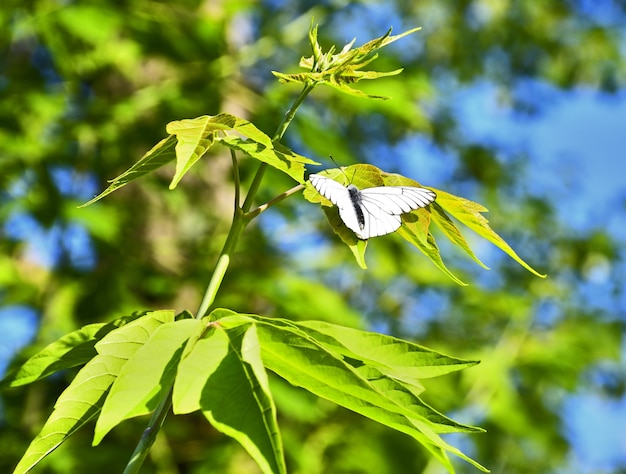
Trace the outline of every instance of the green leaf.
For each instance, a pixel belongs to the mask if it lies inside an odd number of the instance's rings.
[[[84,364],[93,358],[97,353],[94,347],[97,341],[101,339],[111,331],[141,316],[137,314],[120,318],[110,323],[104,323],[92,324],[67,334],[49,345],[29,359],[13,373],[7,376],[2,382],[0,386],[9,386],[14,387],[28,384],[48,376],[56,372]]]
[[[341,92],[358,97],[372,99],[387,100],[391,97],[369,94],[357,89],[349,87],[348,84],[355,83],[362,79],[376,79],[382,77],[397,75],[401,73],[404,69],[400,69],[388,72],[374,72],[370,71],[366,72],[360,71],[353,71],[349,73],[345,73],[338,75],[331,75],[328,80],[323,83]]]
[[[263,471],[269,473],[286,473],[283,447],[277,420],[276,408],[270,390],[268,378],[262,358],[256,325],[251,325],[246,331],[241,342],[241,356],[242,365],[246,370],[247,378],[251,380],[255,403],[254,408],[258,409],[258,423],[260,433],[254,433],[252,429],[244,425],[244,428],[254,446],[246,448],[259,464],[263,466],[259,459],[267,460],[267,467]],[[229,337],[234,331],[228,331]],[[236,425],[234,429],[241,430]],[[236,339],[231,336],[231,340]]]
[[[98,414],[108,391],[116,376],[124,365],[125,360],[109,355],[98,355],[86,364],[78,373],[72,382],[58,398],[53,411],[40,432],[31,443],[15,469],[14,474],[25,473],[31,469],[69,437]]]
[[[15,473],[27,472],[76,431],[97,415],[101,408],[110,388],[126,362],[148,337],[152,331],[169,319],[173,319],[174,311],[157,311],[146,315],[108,333],[96,346],[98,354],[82,368],[69,386],[59,397],[51,414],[41,431],[31,443],[15,470]]]
[[[428,233],[427,238],[425,242],[409,228],[402,226],[398,231],[399,235],[406,240],[411,243],[416,247],[434,263],[439,269],[456,283],[462,286],[466,286],[468,285],[455,276],[445,265],[440,255],[439,249],[432,234]]]
[[[197,341],[190,353],[181,363],[181,370],[175,384],[173,401],[176,413],[187,413],[199,408],[215,428],[238,441],[248,452],[266,474],[285,473],[284,455],[276,418],[276,412],[262,360],[255,326],[249,323],[250,317],[225,316],[230,319],[226,329],[221,323],[213,325],[203,338]],[[208,317],[215,318],[216,314]]]
[[[159,310],[152,312],[148,312],[144,316],[121,328],[110,333],[96,344],[95,348],[100,355],[111,355],[123,358],[127,360],[147,341],[153,332],[163,324],[169,323],[174,321],[174,310]]]
[[[201,402],[202,392],[209,378],[218,368],[229,352],[229,339],[225,331],[220,329],[214,323],[205,323],[196,334],[191,336],[181,359],[174,385],[172,398],[173,404],[173,413],[178,414],[187,414],[201,409]]]
[[[457,432],[470,433],[480,433],[485,431],[482,429],[461,424],[436,411],[421,400],[415,391],[413,385],[401,382],[395,378],[388,376],[374,367],[367,365],[359,365],[354,367],[355,371],[362,377],[370,383],[374,389],[384,394],[398,405],[406,408],[410,411],[419,419],[423,418],[433,425],[433,431],[440,433],[453,433]]]
[[[368,94],[360,90],[349,87],[348,85],[359,81],[362,79],[369,79],[369,80],[401,74],[402,69],[392,71],[387,72],[361,71],[347,71],[341,74],[331,75],[324,73],[316,73],[312,72],[292,74],[284,74],[273,71],[274,75],[279,78],[280,82],[286,83],[293,82],[303,83],[312,82],[324,84],[334,88],[346,94],[363,98],[387,100],[391,97]]]
[[[325,54],[317,41],[317,26],[310,28],[309,38],[313,52],[312,56],[308,58],[301,58],[299,65],[309,71],[305,73],[287,74],[271,71],[281,82],[313,83],[325,84],[350,95],[373,99],[387,99],[388,97],[372,95],[354,89],[348,86],[363,79],[371,80],[394,75],[401,73],[402,69],[387,72],[365,71],[360,70],[377,58],[375,51],[401,38],[417,31],[422,28],[415,28],[395,36],[391,36],[391,28],[383,36],[370,41],[359,47],[353,49],[354,40],[344,46],[343,50],[336,54],[334,45]]]
[[[95,336],[105,323],[87,325],[80,329],[67,334],[49,345],[41,351],[30,358],[13,373],[4,378],[1,386],[9,386],[14,387],[28,384],[52,374],[58,371],[84,364],[93,358],[97,354],[94,347],[96,341]]]
[[[448,458],[447,453],[453,454],[471,464],[478,469],[484,472],[490,472],[489,470],[463,453],[457,448],[448,444],[427,424],[418,419],[413,419],[412,422],[419,430],[420,435],[416,439],[447,468],[449,472],[454,473],[455,471]]]
[[[359,360],[379,370],[386,375],[405,382],[412,383],[420,379],[440,376],[476,365],[478,362],[453,358],[410,342],[390,336],[346,327],[318,321],[305,321],[296,323],[297,327],[306,328],[307,333],[326,348],[344,356]]]
[[[457,277],[447,268],[442,259],[434,237],[429,230],[431,221],[432,205],[430,205],[425,208],[418,209],[402,216],[402,225],[397,232],[404,239],[416,247],[436,265],[439,269],[456,283],[463,286],[468,286]],[[397,174],[390,174],[381,172],[385,186],[407,186],[422,187],[422,185],[416,181]]]
[[[96,424],[93,444],[97,445],[108,432],[123,420],[148,413],[155,409],[159,402],[161,394],[169,390],[174,380],[178,363],[186,342],[194,331],[203,325],[201,321],[193,319],[183,319],[183,320],[165,323],[156,328],[148,340],[139,347],[133,355],[122,368],[112,387],[108,396],[105,401],[100,415]]]
[[[338,354],[327,349],[311,335],[285,321],[275,323],[271,320],[259,319],[263,324],[257,326],[263,359],[267,368],[273,371],[294,385],[302,387],[314,394],[338,404],[380,423],[407,434],[428,447],[432,444],[436,447],[456,454],[481,469],[485,469],[442,440],[437,433],[456,431],[476,431],[477,429],[447,422],[445,418],[422,403],[416,403],[405,405],[407,396],[417,401],[415,394],[408,388],[400,394],[392,394],[383,392],[363,376],[360,372],[370,375],[375,368],[367,369],[356,369],[349,364]],[[393,380],[389,378],[385,381],[387,389]],[[403,383],[397,382],[394,388],[405,387]]]
[[[176,171],[169,187],[170,190],[174,189],[180,180],[186,173],[208,150],[212,145],[214,141],[216,131],[228,129],[221,126],[220,121],[212,122],[217,117],[207,116],[202,116],[192,119],[185,119],[168,123],[166,127],[167,132],[177,138],[176,151]]]
[[[244,140],[236,136],[226,136],[218,140],[219,143],[232,149],[244,152],[249,156],[265,163],[287,174],[299,183],[304,183],[305,164],[319,164],[303,156],[299,155],[288,148],[278,143],[272,143],[266,144],[249,140]]]
[[[506,253],[512,258],[529,271],[539,277],[544,278],[546,275],[539,273],[531,267],[517,255],[515,251],[488,225],[488,220],[480,213],[489,212],[486,208],[479,204],[457,196],[438,190],[436,202],[446,211],[475,232],[495,245]]]
[[[193,119],[183,120],[169,123],[167,127],[168,132],[176,135],[178,139],[177,152],[177,170],[169,189],[173,189],[183,176],[197,160],[201,158],[214,141],[234,149],[239,150],[288,174],[300,183],[304,181],[304,164],[317,164],[317,163],[293,152],[286,147],[273,142],[271,138],[248,121],[229,114],[224,113],[214,116],[204,116]],[[218,131],[235,131],[247,137],[246,141],[235,135],[215,134]]]
[[[460,231],[437,202],[431,204],[431,219],[451,242],[460,247],[477,263],[485,269],[489,269],[474,253],[471,249]],[[433,191],[438,192],[438,189]]]
[[[130,168],[122,174],[110,181],[111,183],[104,191],[89,201],[78,207],[85,207],[101,199],[132,181],[136,180],[170,162],[176,158],[175,149],[176,139],[171,135],[162,140],[150,150],[136,163]]]
[[[339,215],[337,208],[331,204],[332,207],[324,207],[322,208],[334,232],[349,248],[353,254],[359,266],[363,269],[368,269],[365,260],[365,253],[367,246],[367,241],[358,239],[352,230],[347,227]]]
[[[173,121],[167,124],[166,129],[169,135],[144,155],[141,159],[125,172],[112,180],[110,186],[100,194],[80,207],[88,206],[123,186],[143,176],[176,159],[176,170],[169,187],[170,190],[174,189],[183,177],[199,159],[203,157],[209,149],[216,141],[231,148],[242,151],[254,158],[264,162],[286,173],[300,183],[304,182],[304,164],[318,164],[318,163],[296,153],[281,144],[274,143],[270,137],[248,121],[226,113],[213,116],[204,115],[196,118]],[[246,141],[237,136],[229,136],[226,132],[236,132],[246,137]]]

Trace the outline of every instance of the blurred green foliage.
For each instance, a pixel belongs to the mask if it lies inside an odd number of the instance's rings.
[[[476,368],[429,382],[425,398],[446,413],[462,413],[461,420],[487,428],[486,434],[463,438],[468,454],[497,473],[558,472],[571,454],[559,415],[564,397],[583,387],[615,396],[623,395],[623,375],[594,378],[604,360],[618,358],[624,325],[617,308],[599,309],[587,303],[580,290],[596,266],[619,259],[618,246],[603,230],[579,236],[557,219],[550,203],[524,193],[525,156],[503,160],[496,150],[463,140],[448,96],[460,85],[488,79],[497,85],[503,100],[529,114],[535,107],[514,94],[519,79],[546,81],[560,88],[587,87],[614,92],[626,77],[619,29],[598,22],[584,10],[587,2],[551,1],[367,2],[342,3],[221,1],[197,2],[66,2],[45,0],[30,2],[7,1],[0,9],[0,217],[4,226],[18,215],[29,215],[42,230],[56,230],[58,259],[52,267],[39,264],[23,240],[0,234],[1,305],[24,304],[37,309],[41,324],[36,338],[15,363],[63,334],[83,325],[150,308],[196,309],[233,214],[230,158],[226,153],[198,163],[173,193],[166,190],[174,170],[167,167],[147,180],[128,186],[92,207],[76,210],[165,136],[166,122],[224,111],[247,118],[268,134],[275,129],[297,89],[277,82],[270,71],[297,72],[298,57],[308,55],[306,35],[312,16],[319,22],[320,43],[341,45],[356,35],[358,44],[385,32],[393,21],[397,32],[421,25],[424,29],[386,50],[376,62],[377,70],[405,69],[401,75],[358,87],[369,94],[391,96],[394,100],[375,102],[340,95],[328,87],[316,89],[285,137],[292,149],[318,160],[330,154],[341,164],[366,161],[409,135],[419,134],[454,155],[450,177],[435,186],[452,191],[477,186],[494,228],[549,279],[539,280],[507,259],[483,259],[493,270],[473,269],[451,249],[442,249],[443,260],[473,286],[461,289],[398,239],[378,239],[368,250],[368,272],[358,270],[347,250],[334,240],[319,210],[294,196],[245,232],[215,306],[297,319],[316,319],[383,330],[458,357],[483,360]],[[382,473],[438,471],[412,440],[279,381],[272,380],[291,473]],[[169,417],[143,472],[255,472],[256,466],[241,448],[213,430],[197,415]],[[9,472],[52,410],[53,403],[75,372],[2,393],[0,436],[0,471]],[[40,472],[121,472],[147,420],[137,418],[118,427],[93,450],[89,430],[81,431],[43,463]],[[83,265],[73,257],[68,231],[75,224],[88,230],[96,265]],[[258,197],[262,203],[292,186],[288,178],[270,170]],[[391,171],[420,164],[395,162],[387,151],[377,164]],[[257,164],[244,161],[240,173],[247,184]],[[306,232],[330,236],[307,246]],[[70,186],[59,186],[59,169],[68,173]],[[615,284],[616,301],[623,292],[623,282]],[[459,464],[459,472],[475,472],[471,465]]]

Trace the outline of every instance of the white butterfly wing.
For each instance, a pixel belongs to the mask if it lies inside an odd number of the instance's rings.
[[[436,198],[436,194],[428,189],[422,188],[401,186],[395,187],[380,187],[368,188],[361,190],[361,202],[365,223],[364,228],[356,234],[363,239],[385,235],[395,231],[401,226],[401,215],[426,206],[433,202]]]
[[[352,203],[348,189],[339,183],[329,178],[315,174],[308,176],[311,183],[320,194],[328,199],[338,208],[340,216],[345,225],[358,235],[361,231],[356,212]]]
[[[433,191],[423,188],[403,186],[386,186],[380,187],[368,188],[361,190],[361,199],[363,203],[370,203],[388,214],[399,215],[424,207],[432,203],[436,199],[436,195]]]
[[[401,215],[426,206],[433,202],[436,198],[436,194],[428,189],[415,187],[401,186],[378,187],[368,188],[358,191],[359,203],[353,203],[348,188],[329,178],[314,174],[310,178],[312,185],[325,197],[338,207],[340,216],[345,224],[361,239],[367,239],[388,234],[397,230],[401,225]],[[355,205],[359,207],[363,217],[363,226],[361,227]]]
[[[396,231],[401,225],[401,220],[400,215],[389,214],[382,211],[380,207],[363,201],[361,204],[363,211],[364,222],[363,229],[358,229],[355,233],[359,238],[365,240],[373,237],[382,236]]]
[[[335,205],[339,207],[340,203],[347,201],[350,201],[349,193],[347,188],[339,183],[329,178],[316,174],[312,174],[308,177],[311,183],[320,194],[330,200]]]

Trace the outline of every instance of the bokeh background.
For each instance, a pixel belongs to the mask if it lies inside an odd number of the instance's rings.
[[[320,86],[301,108],[284,141],[297,152],[328,164],[328,154],[342,165],[364,161],[486,205],[491,225],[546,279],[536,278],[492,246],[466,232],[468,240],[491,270],[481,269],[440,238],[442,256],[450,269],[471,286],[459,287],[395,235],[369,242],[365,272],[331,232],[320,210],[297,195],[264,213],[247,229],[216,304],[240,311],[298,319],[320,319],[400,336],[457,357],[482,360],[480,366],[427,382],[424,400],[457,420],[487,428],[483,435],[451,436],[449,441],[496,473],[626,473],[625,323],[626,150],[626,3],[620,0],[310,1],[111,1],[8,0],[0,8],[0,372],[69,331],[88,323],[107,321],[138,310],[168,308],[196,310],[230,223],[233,191],[230,157],[217,151],[196,165],[173,193],[166,190],[174,169],[169,166],[87,208],[77,209],[163,137],[167,121],[226,112],[247,118],[271,135],[299,87],[278,84],[270,71],[295,72],[300,56],[310,55],[306,33],[314,17],[323,47],[366,42],[393,27],[396,34],[419,25],[424,29],[383,49],[372,67],[379,70],[405,69],[402,75],[362,85],[363,90],[394,98],[377,102],[342,95]],[[413,440],[273,379],[291,473],[441,473]],[[208,426],[201,416],[168,417],[143,473],[257,473],[246,452]],[[9,473],[49,415],[55,400],[76,372],[68,371],[27,387],[0,393],[0,471]],[[37,472],[122,472],[147,420],[138,418],[117,427],[98,448],[92,448],[90,427],[76,434],[39,467]],[[287,177],[268,171],[259,196],[260,204],[294,185]],[[257,164],[242,158],[240,170],[245,189]],[[459,460],[458,473],[478,472]]]

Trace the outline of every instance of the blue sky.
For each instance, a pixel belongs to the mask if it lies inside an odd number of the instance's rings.
[[[509,109],[498,104],[496,90],[486,83],[468,90],[462,94],[459,109],[464,131],[467,135],[479,140],[527,150],[533,159],[530,178],[536,182],[529,188],[540,193],[549,192],[564,220],[577,230],[588,230],[594,226],[609,228],[613,235],[622,239],[626,238],[626,226],[623,203],[626,198],[626,181],[624,177],[626,166],[623,155],[626,144],[626,93],[612,96],[585,89],[564,93],[549,91],[551,102],[538,116],[531,119],[514,115]]]

